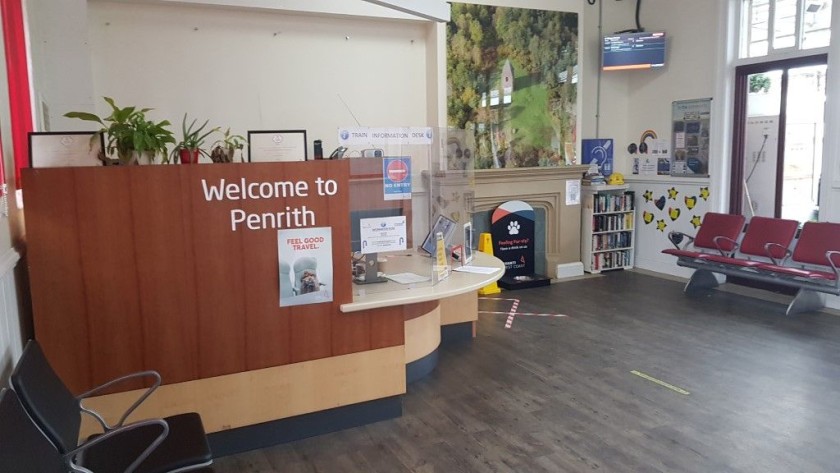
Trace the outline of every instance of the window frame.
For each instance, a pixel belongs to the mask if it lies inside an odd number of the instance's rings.
[[[752,38],[753,33],[752,20],[755,0],[741,0],[739,11],[740,18],[738,36],[738,57],[735,65],[739,65],[802,56],[807,56],[828,52],[828,45],[821,47],[806,49],[802,49],[804,38],[804,28],[806,0],[796,0],[796,10],[794,38],[794,45],[780,48],[775,47],[775,28],[776,4],[778,0],[767,0],[768,10],[766,35],[767,47],[767,54],[758,56],[750,56],[750,47],[753,43]],[[831,8],[836,8],[832,0],[826,0],[831,2]],[[827,29],[831,34],[831,26]]]

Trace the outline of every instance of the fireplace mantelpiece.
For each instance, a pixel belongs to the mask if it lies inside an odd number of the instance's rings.
[[[546,252],[546,268],[549,276],[554,277],[557,264],[576,262],[580,261],[581,205],[566,206],[566,180],[580,180],[588,166],[576,166],[475,170],[474,212],[488,211],[509,200],[522,200],[536,209],[545,210],[546,226],[545,244]]]

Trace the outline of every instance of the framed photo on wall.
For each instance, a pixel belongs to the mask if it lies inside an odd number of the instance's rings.
[[[104,138],[102,134],[93,132],[30,132],[28,136],[29,146],[29,167],[34,168],[65,167],[94,166],[102,166],[103,162],[99,158],[99,154],[104,148]]]
[[[248,130],[248,162],[291,162],[308,160],[307,147],[307,138],[305,130],[280,130],[252,131]]]

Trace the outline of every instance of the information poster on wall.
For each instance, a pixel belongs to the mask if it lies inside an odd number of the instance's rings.
[[[279,289],[280,293],[279,306],[283,307],[328,302],[332,301],[333,283],[331,227],[313,227],[315,228],[283,229],[278,231],[278,249]]]
[[[689,100],[672,102],[672,150],[670,172],[671,176],[708,177],[710,123],[711,107],[711,98]]]

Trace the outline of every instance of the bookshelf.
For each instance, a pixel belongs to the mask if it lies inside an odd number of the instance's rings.
[[[633,267],[634,259],[635,227],[634,192],[628,190],[629,186],[625,185],[582,186],[582,197],[583,201],[581,246],[584,271],[592,273]]]

